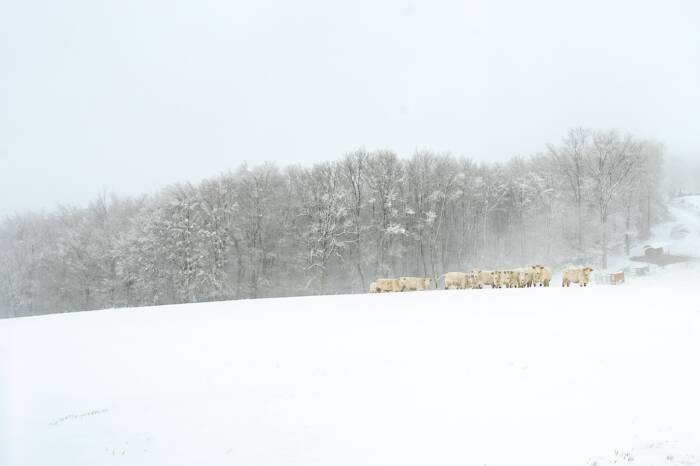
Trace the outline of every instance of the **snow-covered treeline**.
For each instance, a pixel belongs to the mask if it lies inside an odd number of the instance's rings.
[[[647,237],[663,210],[660,194],[662,151],[658,144],[613,132],[574,129],[556,146],[528,159],[514,159],[506,164],[478,164],[468,159],[420,151],[406,161],[389,151],[351,153],[338,160],[308,167],[246,166],[196,185],[180,183],[139,199],[99,198],[85,208],[62,208],[47,214],[32,213],[5,219],[0,226],[0,315],[11,316],[113,307],[342,292],[365,292],[371,279],[387,276],[437,276],[444,272],[478,267],[511,267],[537,262],[555,266],[576,261],[605,267],[608,253],[629,248],[636,239]]]

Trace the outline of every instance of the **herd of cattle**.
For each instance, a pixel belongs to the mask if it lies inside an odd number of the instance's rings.
[[[476,270],[469,272],[452,272],[444,274],[438,278],[444,280],[444,289],[481,289],[487,286],[493,288],[510,288],[549,287],[553,276],[551,268],[540,265],[535,265],[531,267],[509,270],[490,271]],[[369,291],[375,293],[415,291],[421,291],[429,289],[432,279],[420,277],[401,277],[399,278],[381,278],[371,283]],[[579,284],[579,286],[588,286],[593,269],[589,267],[577,268],[572,267],[563,271],[562,286],[568,287],[572,284]]]

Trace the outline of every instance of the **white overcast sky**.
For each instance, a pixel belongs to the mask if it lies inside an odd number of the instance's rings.
[[[199,180],[237,167],[242,162],[310,163],[337,158],[354,148],[389,148],[408,158],[419,147],[487,161],[501,161],[542,151],[547,143],[558,141],[569,126],[615,128],[664,142],[669,156],[700,157],[700,2],[664,0],[511,1],[253,0],[247,1],[101,0],[4,0],[0,8],[3,43],[0,52],[1,117],[0,132],[0,215],[31,209],[52,209],[58,203],[83,204],[104,190],[124,195],[152,192],[171,182]]]

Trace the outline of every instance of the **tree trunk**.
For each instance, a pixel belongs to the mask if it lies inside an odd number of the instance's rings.
[[[420,246],[419,244],[420,252],[420,256],[423,269],[423,274],[424,276],[428,276],[428,270],[426,261],[424,243],[423,237],[423,233],[422,230],[419,238]]]
[[[584,250],[583,239],[583,223],[582,206],[582,202],[580,194],[577,199],[577,244],[580,253]]]
[[[631,247],[631,238],[629,233],[631,226],[631,208],[628,204],[626,211],[625,230],[625,250],[626,256],[630,257]]]
[[[602,251],[601,264],[603,270],[607,270],[608,266],[608,242],[607,221],[606,217],[602,219]]]
[[[365,290],[367,282],[365,280],[364,274],[362,268],[362,246],[360,228],[360,213],[359,208],[356,211],[356,270],[358,274],[360,282],[360,291],[362,292]]]

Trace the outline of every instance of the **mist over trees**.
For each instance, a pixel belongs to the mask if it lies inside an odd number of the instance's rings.
[[[17,316],[104,308],[312,294],[366,292],[369,282],[378,277],[409,276],[437,276],[445,272],[545,263],[553,267],[585,263],[606,268],[609,254],[627,253],[634,242],[648,238],[653,225],[664,215],[662,192],[662,148],[659,144],[611,131],[572,130],[556,145],[531,158],[516,158],[505,164],[480,164],[470,160],[421,150],[406,160],[389,151],[356,151],[337,160],[308,167],[245,166],[197,184],[174,184],[156,194],[134,199],[101,196],[84,208],[64,207],[48,214],[30,213],[7,218],[0,223],[0,316]]]
[[[665,161],[664,168],[667,189],[669,195],[673,196],[681,194],[700,194],[700,157],[688,157],[682,158],[670,158]]]

